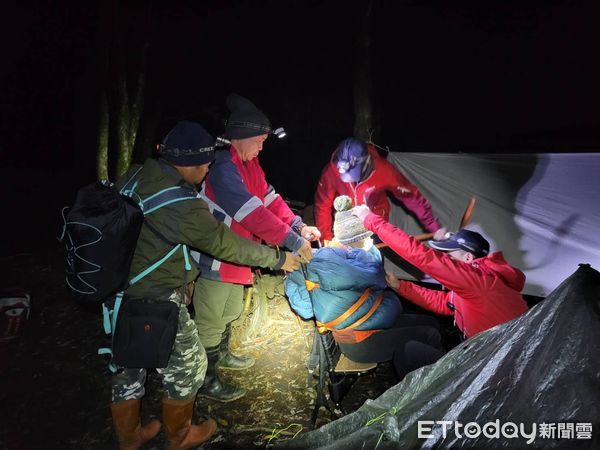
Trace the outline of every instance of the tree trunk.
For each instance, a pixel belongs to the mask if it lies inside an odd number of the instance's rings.
[[[100,116],[97,156],[97,172],[99,177],[108,179],[109,172],[115,171],[114,176],[116,180],[125,173],[131,165],[144,102],[145,88],[146,64],[149,45],[150,22],[153,2],[148,2],[145,29],[142,33],[145,37],[141,50],[139,67],[131,67],[131,58],[125,55],[131,55],[131,43],[126,40],[125,28],[132,19],[119,0],[105,0],[100,10],[100,23],[99,44],[105,52],[105,85],[102,91],[101,118]],[[131,76],[132,69],[135,76]]]
[[[108,168],[108,155],[109,133],[109,121],[108,102],[106,92],[102,90],[100,102],[100,111],[98,135],[97,156],[97,176],[99,180],[109,179]]]
[[[134,100],[131,106],[130,111],[129,138],[130,148],[129,161],[131,162],[140,124],[140,119],[143,109],[144,103],[145,81],[146,62],[149,44],[147,40],[146,40],[143,46],[141,60],[137,80],[137,88]]]
[[[356,74],[354,92],[354,108],[355,114],[354,137],[364,141],[373,141],[375,129],[373,116],[372,95],[371,50],[373,2],[370,0],[367,4],[361,18],[359,33],[357,39],[357,47]]]
[[[118,178],[124,174],[129,168],[131,161],[131,154],[129,138],[130,138],[130,114],[129,99],[127,89],[126,74],[123,69],[120,74],[118,93],[117,135],[118,154],[117,163],[117,170],[116,177]]]
[[[143,105],[146,63],[149,44],[147,38],[142,48],[142,52],[137,75],[137,84],[135,93],[132,104],[130,102],[127,81],[127,66],[125,58],[121,51],[121,54],[118,95],[119,108],[118,111],[118,127],[117,134],[118,146],[117,177],[123,175],[129,168],[131,164]]]

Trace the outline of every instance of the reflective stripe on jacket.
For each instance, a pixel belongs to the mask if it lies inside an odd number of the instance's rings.
[[[220,258],[239,263],[249,263],[265,267],[275,267],[279,261],[275,250],[238,237],[225,226],[214,219],[204,201],[198,198],[169,204],[144,218],[170,242],[184,244]],[[184,278],[184,256],[182,251],[177,251],[161,265],[127,290],[127,294],[137,297],[166,298],[176,289],[181,288]],[[194,189],[192,185],[187,184],[176,169],[165,161],[161,160],[147,159],[139,173],[136,193],[142,198],[146,198],[166,188],[179,185]],[[143,226],[139,236],[130,269],[130,278],[142,272],[170,251],[173,246],[160,239],[148,226]],[[199,270],[191,264],[192,268],[187,274],[187,282],[194,280]],[[133,169],[120,180],[127,180],[137,168]]]
[[[295,251],[301,247],[303,240],[295,230],[301,223],[301,219],[293,213],[284,201],[266,181],[264,173],[257,158],[244,162],[240,158],[236,149],[232,145],[230,149],[217,152],[216,157],[204,182],[200,195],[207,203],[214,217],[229,227],[236,235],[259,242],[260,240]],[[204,253],[193,253],[194,259],[199,262],[202,277],[225,282],[244,284],[252,284],[252,273],[250,267],[227,263]]]

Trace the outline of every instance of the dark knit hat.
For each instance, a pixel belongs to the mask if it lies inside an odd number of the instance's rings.
[[[168,133],[159,148],[159,153],[161,157],[173,164],[179,166],[199,166],[213,161],[214,157],[214,149],[215,139],[200,124],[187,121],[181,121]]]
[[[336,211],[333,227],[335,240],[342,244],[349,244],[363,240],[371,236],[372,232],[366,229],[360,219],[352,214],[351,210],[353,207],[352,200],[347,195],[337,196],[334,202],[334,207]]]
[[[465,229],[460,229],[457,233],[444,240],[438,241],[433,240],[428,242],[429,246],[435,249],[445,251],[463,250],[472,253],[476,259],[487,255],[490,247],[489,242],[479,233]]]
[[[235,93],[230,93],[225,101],[230,112],[230,115],[227,121],[224,137],[228,139],[243,139],[266,134],[272,134],[271,123],[264,113],[260,110],[249,100]]]

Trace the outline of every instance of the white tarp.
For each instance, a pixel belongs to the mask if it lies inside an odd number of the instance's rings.
[[[387,159],[395,165],[417,186],[428,200],[440,221],[452,231],[456,230],[470,198],[476,196],[476,204],[468,228],[482,233],[490,242],[492,251],[502,250],[508,262],[524,271],[527,277],[525,294],[545,297],[576,269],[579,263],[588,263],[600,269],[600,157],[600,153],[506,154],[473,154],[409,153],[391,152]],[[405,213],[401,207],[393,207],[390,221],[414,235],[422,232],[416,221]],[[392,269],[401,275],[400,269]]]

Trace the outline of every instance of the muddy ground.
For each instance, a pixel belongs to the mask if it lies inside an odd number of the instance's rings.
[[[2,288],[5,294],[16,289],[22,289],[31,295],[30,316],[18,338],[0,344],[0,448],[14,450],[29,449],[117,449],[111,425],[109,375],[105,359],[97,354],[97,349],[108,343],[101,327],[99,311],[81,307],[68,298],[63,286],[63,270],[62,249],[58,245],[42,254],[22,254],[3,257],[0,262],[0,271],[3,275]],[[308,375],[306,364],[313,336],[312,322],[299,321],[290,309],[275,278],[265,277],[265,292],[268,298],[268,309],[259,315],[255,309],[261,304],[254,297],[249,309],[234,326],[233,344],[239,352],[256,358],[257,364],[246,371],[222,372],[224,376],[244,386],[248,392],[245,398],[229,403],[199,400],[196,405],[196,420],[209,415],[219,422],[219,430],[212,440],[200,447],[204,449],[249,448],[262,448],[278,439],[291,439],[296,433],[309,431],[315,396],[315,378]],[[354,411],[368,398],[375,398],[396,382],[388,364],[381,364],[374,373],[358,380],[337,410],[340,415]],[[160,417],[160,378],[150,370],[142,415],[144,421]],[[162,432],[144,448],[149,449],[163,448],[164,436]],[[322,408],[317,421],[317,427],[331,421],[331,416]]]

